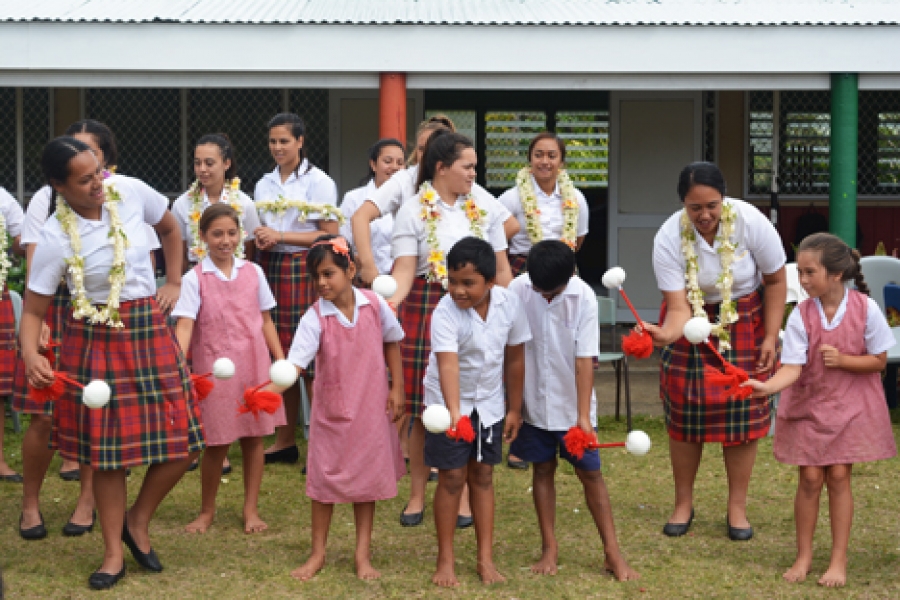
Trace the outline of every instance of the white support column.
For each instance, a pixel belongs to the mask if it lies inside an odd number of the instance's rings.
[[[23,89],[20,87],[15,90],[16,114],[16,167],[17,195],[19,203],[24,206],[24,123],[24,106]]]

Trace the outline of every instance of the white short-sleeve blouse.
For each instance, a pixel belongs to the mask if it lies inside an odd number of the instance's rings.
[[[391,238],[394,221],[394,217],[390,212],[370,223],[371,245],[374,260],[380,274],[390,273],[393,262],[391,255]],[[367,185],[357,188],[346,193],[340,208],[347,221],[340,227],[340,233],[354,246],[351,219],[353,215],[367,199],[372,198],[378,189],[375,185],[374,180],[370,180]]]
[[[24,222],[24,213],[18,201],[8,192],[4,188],[0,187],[0,214],[2,214],[5,221],[6,232],[13,237],[21,236]]]
[[[559,240],[562,236],[563,220],[562,199],[558,184],[550,195],[546,194],[532,177],[532,184],[536,194],[543,239],[548,240]],[[498,197],[498,201],[507,208],[520,224],[521,228],[519,232],[510,239],[509,248],[511,254],[528,254],[532,246],[526,227],[527,222],[521,202],[518,187],[514,186]],[[589,216],[589,209],[584,195],[576,188],[575,192],[579,210],[577,228],[577,237],[585,236],[588,232]]]

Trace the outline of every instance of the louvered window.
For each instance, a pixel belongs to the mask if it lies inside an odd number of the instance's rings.
[[[547,117],[545,112],[496,112],[485,113],[485,142],[486,188],[508,188],[515,185],[516,175],[520,169],[528,164],[527,155],[528,146],[535,135],[547,129]]]
[[[575,185],[580,188],[608,187],[608,162],[609,116],[607,111],[593,111],[589,112],[577,111],[558,111],[556,115],[556,133],[565,141],[567,153],[566,163],[567,169]]]
[[[877,181],[879,187],[896,191],[900,186],[900,112],[884,112],[878,114],[877,168]]]

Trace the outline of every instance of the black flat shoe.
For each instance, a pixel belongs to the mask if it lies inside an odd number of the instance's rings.
[[[752,527],[744,528],[738,528],[730,526],[730,519],[726,517],[728,536],[731,541],[749,541],[753,536],[754,532]]]
[[[124,563],[120,572],[115,574],[102,573],[98,570],[91,574],[88,581],[90,589],[99,590],[104,590],[109,589],[116,585],[126,574],[126,569]]]
[[[405,513],[406,507],[405,507],[403,512],[401,512],[400,518],[400,522],[403,527],[414,527],[418,526],[422,524],[424,519],[424,510],[418,513],[407,514]]]
[[[295,445],[273,452],[264,454],[264,463],[267,464],[281,463],[290,464],[294,464],[298,462],[299,458],[299,452],[298,447]]]
[[[228,464],[230,465],[224,465],[222,469],[222,475],[228,475],[232,473],[233,469],[232,465]]]
[[[78,469],[67,471],[59,471],[59,477],[63,480],[67,482],[76,482],[80,481],[80,470]]]
[[[199,460],[195,460],[188,467],[186,472],[192,472],[198,469],[199,465]]]
[[[91,524],[85,525],[79,525],[71,522],[71,517],[62,530],[63,535],[69,537],[77,537],[83,535],[92,531],[96,520],[96,511],[93,511]]]
[[[456,525],[456,529],[465,529],[473,526],[474,520],[472,516],[466,516],[458,515]]]
[[[694,516],[694,509],[692,508],[690,517],[687,523],[666,523],[663,529],[664,534],[669,537],[677,537],[684,536],[690,529]]]
[[[126,518],[122,531],[122,540],[129,549],[137,563],[146,569],[155,572],[161,572],[163,568],[155,552],[152,548],[146,553],[142,552],[137,546],[129,531]]]
[[[427,482],[437,482],[439,479],[439,473],[433,470],[429,472],[429,476],[428,477]]]
[[[11,483],[23,483],[24,480],[22,475],[18,473],[15,473],[7,475],[0,475],[0,481]]]
[[[48,534],[42,514],[40,513],[41,522],[37,525],[27,529],[23,529],[21,525],[23,517],[20,513],[19,533],[22,538],[26,540],[39,540],[45,538]]]
[[[509,459],[508,457],[507,462],[507,467],[511,469],[520,470],[527,470],[529,467],[529,463],[525,461],[521,460]]]

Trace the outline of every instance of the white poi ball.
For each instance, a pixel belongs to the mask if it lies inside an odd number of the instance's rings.
[[[694,317],[687,321],[683,329],[683,335],[690,343],[695,344],[702,343],[708,339],[711,333],[712,326],[707,318],[703,317]]]
[[[372,290],[381,296],[386,299],[392,297],[396,292],[398,285],[396,280],[390,275],[379,275],[372,281]]]
[[[648,453],[652,445],[651,439],[649,437],[644,431],[638,430],[633,430],[627,435],[626,442],[626,450],[633,455],[642,456]]]
[[[446,432],[452,426],[452,418],[447,408],[442,405],[431,405],[425,409],[422,415],[423,426],[431,433],[438,434]]]
[[[226,357],[221,357],[214,362],[213,367],[213,374],[216,379],[229,379],[235,375],[235,366],[232,360]]]
[[[298,380],[298,373],[296,368],[293,364],[286,360],[282,359],[274,362],[271,366],[269,372],[271,381],[275,384],[281,387],[290,387]]]
[[[608,289],[617,289],[621,288],[626,278],[626,272],[620,267],[616,266],[606,271],[602,278],[603,285]]]
[[[93,409],[102,408],[108,404],[111,396],[111,390],[109,386],[105,381],[99,380],[93,380],[83,389],[83,403],[88,407]]]

